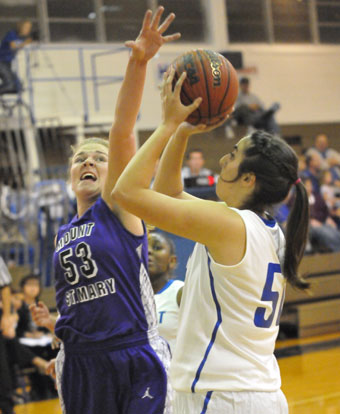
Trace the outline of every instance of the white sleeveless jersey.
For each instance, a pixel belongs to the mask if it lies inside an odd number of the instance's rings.
[[[283,233],[274,220],[264,220],[251,211],[234,209],[244,220],[247,238],[245,254],[241,262],[233,266],[226,266],[216,263],[207,251],[206,247],[200,244],[196,245],[187,265],[187,272],[179,316],[179,325],[176,346],[170,372],[171,381],[175,390],[184,392],[231,391],[277,391],[281,385],[279,368],[273,352],[279,328],[279,320],[284,300],[285,280],[281,272],[285,243]]]
[[[158,321],[158,328],[160,336],[166,339],[170,346],[171,352],[174,352],[176,342],[178,325],[178,321],[179,307],[177,301],[177,296],[179,289],[183,287],[184,282],[177,280],[169,280],[165,286],[155,295],[155,299]]]

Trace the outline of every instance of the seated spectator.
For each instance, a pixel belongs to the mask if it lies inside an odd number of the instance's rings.
[[[158,318],[158,326],[160,335],[168,341],[172,354],[176,343],[179,309],[184,282],[174,279],[173,271],[176,267],[177,261],[174,244],[167,236],[162,233],[152,231],[149,233],[148,242],[149,260],[148,267],[150,278],[155,295],[155,299]]]
[[[37,301],[41,291],[40,278],[35,275],[29,275],[20,280],[20,285],[22,297],[22,302],[21,307],[17,310],[19,317],[18,325],[16,331],[18,337],[38,338],[43,335],[43,331],[39,330],[32,320],[29,309],[29,306]]]
[[[0,94],[11,93],[18,93],[21,89],[21,83],[17,76],[13,71],[12,67],[12,63],[18,51],[19,50],[28,44],[32,42],[31,34],[32,30],[32,22],[25,20],[18,23],[17,28],[8,32],[2,40],[0,46],[0,77],[1,81],[0,86]]]
[[[19,297],[14,308],[11,304],[11,291],[10,287],[11,281],[11,277],[6,265],[0,256],[0,349],[0,411],[4,414],[14,414],[13,408],[14,404],[13,397],[14,391],[16,387],[16,368],[24,368],[34,365],[43,373],[46,369],[49,362],[35,355],[26,347],[20,344],[15,336],[15,328],[18,318],[15,312],[16,309],[21,306],[21,298]]]
[[[340,226],[340,188],[333,184],[332,174],[330,170],[326,170],[322,173],[321,180],[321,186],[320,190],[323,198],[326,203],[332,217],[338,225],[338,229]]]
[[[248,78],[241,78],[239,95],[235,104],[235,109],[231,116],[231,121],[236,120],[238,124],[257,129],[262,129],[270,133],[275,134],[279,134],[279,127],[275,120],[274,116],[275,112],[281,107],[278,103],[273,104],[268,110],[265,110],[264,106],[260,99],[254,94],[250,92],[250,82]]]
[[[283,231],[285,231],[287,221],[290,213],[291,207],[291,202],[293,195],[293,190],[291,190],[288,194],[286,198],[275,208],[274,217],[275,219],[278,223]]]
[[[184,181],[187,179],[199,177],[206,177],[213,176],[212,171],[204,167],[205,161],[202,149],[193,149],[188,152],[186,161],[186,165],[182,169],[182,178]]]
[[[51,348],[52,340],[52,336],[46,333],[47,331],[42,328],[39,328],[33,321],[28,307],[36,303],[41,291],[40,279],[37,275],[30,274],[21,280],[20,285],[23,296],[22,305],[18,310],[19,319],[16,331],[20,343],[27,345],[36,356],[49,360],[56,356],[56,352]],[[36,372],[31,374],[30,373],[31,391],[30,395],[32,400],[42,400],[56,395],[54,384],[51,379]]]
[[[15,334],[14,326],[15,322],[11,314],[11,291],[10,287],[12,280],[6,264],[0,255],[0,301],[1,305],[0,322],[0,411],[4,414],[14,414],[13,408],[14,404],[12,397],[12,393],[14,388],[13,383],[13,379],[11,373],[11,369],[7,355],[6,345],[6,341],[13,338]]]
[[[306,158],[305,154],[302,154],[298,156],[298,171],[299,177],[303,171],[307,168],[306,159]]]
[[[314,143],[314,147],[309,148],[306,155],[309,156],[315,153],[321,157],[320,169],[325,170],[331,168],[340,168],[340,153],[333,149],[329,147],[329,142],[328,138],[326,134],[321,133],[316,136]],[[340,169],[338,172],[338,180],[340,176]]]
[[[316,251],[324,251],[335,252],[340,251],[340,233],[335,222],[332,218],[325,202],[320,193],[313,191],[313,184],[310,178],[303,179],[309,197],[310,215],[310,225],[309,234],[312,245]]]
[[[313,186],[313,190],[316,194],[320,192],[320,183],[321,161],[321,157],[318,153],[314,152],[307,156],[306,159],[306,168],[302,171],[301,172],[301,178],[307,178],[311,180]]]

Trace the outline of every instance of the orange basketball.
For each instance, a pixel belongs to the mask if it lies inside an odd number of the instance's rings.
[[[175,69],[174,84],[184,71],[188,74],[182,86],[181,97],[182,104],[189,105],[198,97],[202,97],[203,100],[198,109],[193,112],[188,118],[187,121],[194,125],[201,123],[211,126],[217,124],[227,117],[232,110],[238,95],[238,79],[236,71],[230,62],[223,56],[211,50],[205,50],[199,49],[187,52],[176,58],[172,65]]]

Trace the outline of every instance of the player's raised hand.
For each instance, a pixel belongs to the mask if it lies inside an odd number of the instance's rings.
[[[198,98],[191,104],[186,106],[182,104],[180,97],[181,89],[184,81],[186,77],[186,72],[182,73],[175,86],[173,90],[173,83],[175,72],[174,68],[172,66],[169,71],[164,74],[164,77],[161,92],[162,103],[163,113],[163,120],[164,124],[170,124],[176,127],[180,124],[185,121],[190,114],[198,108],[202,101],[202,98]]]
[[[158,51],[163,44],[180,38],[180,33],[177,33],[170,35],[163,36],[163,34],[168,28],[174,19],[176,14],[170,13],[161,25],[160,20],[164,10],[164,9],[161,5],[157,10],[153,17],[150,9],[145,14],[141,31],[140,31],[139,35],[135,41],[126,41],[124,45],[132,49],[132,54],[138,61],[145,62],[151,59]]]

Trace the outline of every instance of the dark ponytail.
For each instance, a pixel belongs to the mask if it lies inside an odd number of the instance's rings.
[[[309,220],[309,205],[307,192],[303,183],[300,182],[295,185],[295,198],[288,220],[286,228],[286,244],[283,271],[284,276],[285,276],[290,284],[300,289],[307,289],[311,285],[306,281],[297,275],[298,266],[302,259],[307,241]]]
[[[286,142],[263,131],[255,131],[249,138],[251,143],[244,151],[244,158],[240,164],[237,176],[233,181],[237,180],[242,174],[250,172],[254,173],[256,177],[256,186],[252,195],[241,208],[252,210],[258,214],[262,214],[273,205],[282,202],[287,196],[293,185],[295,184],[295,200],[288,219],[286,234],[286,247],[282,272],[290,284],[301,289],[307,289],[310,285],[298,275],[298,268],[303,256],[308,236],[309,214],[309,206],[307,193],[304,184],[298,181],[298,159],[295,152]]]

